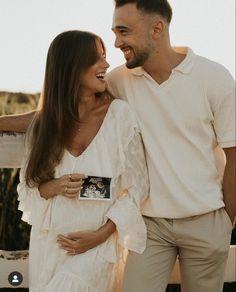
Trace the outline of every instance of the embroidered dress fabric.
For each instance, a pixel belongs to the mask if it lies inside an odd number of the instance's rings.
[[[146,244],[146,228],[140,212],[140,208],[148,193],[148,180],[142,142],[134,116],[127,103],[120,100],[114,100],[110,106],[99,131],[85,151],[79,157],[74,157],[66,149],[61,163],[56,167],[55,173],[56,177],[71,173],[82,173],[95,176],[111,177],[111,200],[89,200],[69,199],[59,195],[47,200],[41,198],[37,188],[28,188],[25,183],[24,176],[27,154],[24,161],[20,176],[20,182],[18,186],[19,202],[19,208],[23,213],[22,219],[32,225],[30,245],[30,292],[47,292],[51,291],[64,292],[112,292],[117,291],[122,277],[117,277],[123,264],[122,260],[123,252],[128,249],[142,254]],[[65,251],[59,248],[56,242],[57,234],[87,230],[98,230],[109,218],[116,224],[117,230],[106,242],[82,254],[71,256],[66,255]]]

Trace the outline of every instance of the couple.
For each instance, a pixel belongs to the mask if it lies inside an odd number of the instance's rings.
[[[1,117],[0,130],[12,130],[23,132],[28,128],[26,136],[26,157],[22,166],[20,183],[18,188],[20,204],[24,217],[32,226],[30,248],[30,281],[31,291],[81,291],[112,292],[116,290],[126,292],[164,292],[177,255],[180,263],[182,289],[186,292],[221,292],[235,212],[235,130],[234,81],[228,72],[220,65],[194,54],[192,50],[177,52],[170,47],[169,29],[172,13],[169,3],[164,0],[116,0],[112,27],[116,37],[115,46],[123,51],[127,65],[115,69],[106,76],[109,92],[103,77],[109,65],[105,59],[105,48],[100,38],[88,32],[72,31],[63,33],[56,37],[49,48],[41,108],[38,112],[15,117]],[[111,199],[107,201],[79,200],[78,196],[87,175],[110,177]],[[227,160],[223,180],[219,181],[214,149],[218,145],[223,149]],[[119,282],[122,265],[123,248],[129,249],[122,288]],[[142,148],[141,133],[145,152]],[[119,99],[126,99],[129,104]]]

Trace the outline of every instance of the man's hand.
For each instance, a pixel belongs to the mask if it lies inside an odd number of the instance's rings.
[[[78,232],[70,233],[66,235],[59,235],[57,241],[60,247],[66,251],[68,255],[74,255],[83,253],[97,246],[106,241],[111,234],[116,230],[116,226],[115,225],[112,221],[108,220],[101,228],[96,231],[82,231]]]
[[[223,193],[224,197],[225,209],[229,216],[233,225],[235,223],[236,209],[236,150],[235,146],[230,148],[225,148],[223,149],[225,153],[226,157],[226,164],[223,181]]]

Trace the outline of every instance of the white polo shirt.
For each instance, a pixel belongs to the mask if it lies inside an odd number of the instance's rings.
[[[108,87],[114,96],[128,101],[136,113],[140,126],[145,147],[150,183],[150,197],[143,207],[143,214],[148,216],[168,218],[182,218],[206,213],[220,208],[224,206],[222,190],[213,149],[219,144],[222,148],[235,146],[235,93],[234,80],[227,70],[222,66],[205,58],[195,55],[191,49],[187,49],[187,54],[185,58],[172,72],[168,80],[159,85],[152,77],[140,67],[133,69],[128,69],[123,65],[111,71],[107,77]]]

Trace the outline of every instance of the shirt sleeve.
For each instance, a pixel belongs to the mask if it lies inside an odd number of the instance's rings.
[[[109,210],[106,216],[113,221],[116,225],[118,233],[119,243],[125,248],[139,253],[143,252],[146,246],[146,227],[140,211],[141,206],[143,201],[147,198],[149,190],[149,186],[146,163],[143,146],[140,134],[136,129],[134,135],[124,150],[124,171],[120,176],[123,194],[116,200],[114,204]]]
[[[219,145],[223,148],[233,147],[236,146],[236,130],[235,123],[236,119],[235,112],[235,89],[234,89],[218,102],[214,109],[214,127],[217,138]]]
[[[22,163],[22,159],[24,151],[24,139],[25,135],[12,132],[0,132],[0,167],[3,168],[20,168]]]
[[[116,98],[128,101],[128,97],[126,95],[127,93],[125,89],[124,85],[126,82],[129,83],[129,75],[128,77],[122,65],[110,71],[106,76],[106,81],[108,88],[109,92]]]
[[[235,122],[235,81],[229,71],[221,65],[217,63],[212,62],[211,71],[205,70],[209,74],[204,75],[205,89],[212,113],[213,117],[212,123],[215,133],[217,142],[221,148],[235,147],[236,141],[235,137],[236,133]]]
[[[35,187],[31,187],[27,186],[25,179],[25,172],[27,165],[27,155],[25,155],[22,162],[22,166],[20,172],[20,181],[17,187],[19,206],[18,204],[18,208],[22,213],[22,220],[33,226],[34,226],[42,230],[48,230],[50,221],[50,213],[52,201],[51,198],[47,200],[41,197],[37,186]]]

